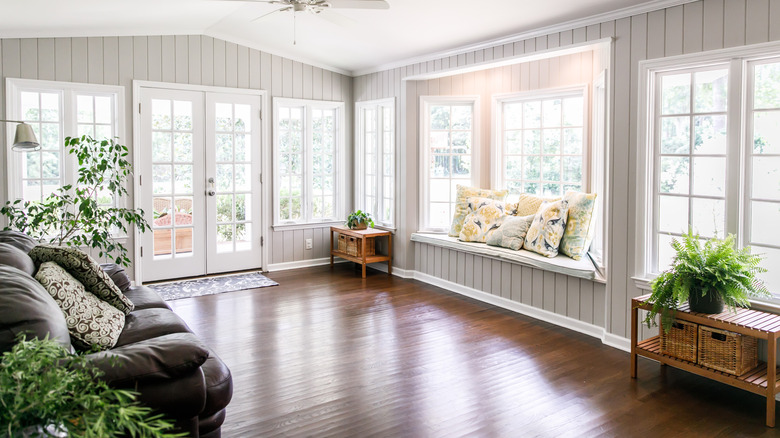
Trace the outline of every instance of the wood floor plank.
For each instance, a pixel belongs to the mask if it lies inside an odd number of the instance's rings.
[[[365,280],[350,263],[269,274],[280,286],[171,301],[171,306],[233,371],[235,392],[223,428],[223,437],[309,436],[324,437],[506,437],[529,436],[557,437],[600,436],[776,436],[776,430],[764,428],[764,398],[641,358],[636,381],[629,377],[629,354],[604,345],[600,340],[470,299],[424,283],[394,277],[369,269]]]

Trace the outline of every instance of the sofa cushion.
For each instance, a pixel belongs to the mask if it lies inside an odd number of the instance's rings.
[[[535,216],[535,215],[522,216],[524,217],[512,216],[504,216],[498,223],[498,228],[490,235],[486,241],[487,245],[502,247],[514,250],[521,250],[529,227]]]
[[[86,290],[83,285],[65,270],[53,262],[44,262],[40,267],[35,277],[54,299],[65,316],[65,320],[74,345],[80,350],[98,349],[103,350],[114,346],[121,333],[125,323],[125,315],[117,309]]]
[[[483,189],[459,185],[456,185],[456,203],[454,209],[454,214],[450,230],[448,235],[452,237],[459,237],[465,218],[469,213],[468,202],[468,198],[473,197],[489,198],[496,200],[503,201],[507,194],[507,190],[497,190]]]
[[[102,270],[107,274],[118,288],[123,293],[131,287],[131,282],[125,271],[123,267],[114,263],[105,263],[99,265]],[[136,304],[134,300],[132,304]]]
[[[29,251],[40,243],[31,237],[21,232],[14,230],[2,230],[0,233],[0,243],[7,243],[21,250],[25,253],[29,253]]]
[[[114,348],[108,351],[95,353],[88,355],[91,364],[95,365],[104,373],[101,378],[110,384],[120,387],[127,387],[138,381],[168,380],[173,379],[190,372],[203,364],[209,356],[209,351],[193,333],[176,333],[143,340],[138,342]]]
[[[135,307],[135,311],[152,308],[171,309],[168,305],[155,291],[148,287],[144,286],[136,286],[130,288],[124,292],[125,296],[129,298],[133,303]]]
[[[0,243],[0,265],[5,265],[12,266],[30,275],[35,274],[35,265],[27,253],[16,247],[8,243]]]
[[[208,358],[202,366],[205,378],[207,391],[206,405],[201,415],[207,416],[220,411],[228,405],[232,397],[233,389],[232,377],[229,369],[217,355],[211,352]]]
[[[169,309],[150,308],[148,309],[137,310],[127,315],[125,319],[125,327],[117,342],[116,346],[121,346],[160,336],[176,333],[180,333],[191,332],[184,321]]]
[[[552,202],[544,202],[535,216],[527,232],[524,244],[525,249],[529,250],[548,257],[554,257],[558,255],[558,251],[560,244],[566,225],[566,221],[568,210],[568,203],[564,200]]]
[[[21,333],[27,333],[29,337],[42,338],[48,336],[70,351],[71,345],[67,325],[62,312],[54,300],[41,285],[32,277],[19,269],[9,266],[0,266],[0,353],[10,350],[17,341],[17,336]]]
[[[126,314],[130,313],[133,309],[133,303],[125,297],[107,274],[101,270],[97,262],[87,254],[75,248],[46,245],[38,245],[29,252],[30,256],[37,265],[49,261],[53,261],[66,270],[77,280],[82,283],[87,290]]]

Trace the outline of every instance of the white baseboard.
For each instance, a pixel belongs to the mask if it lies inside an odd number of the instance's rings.
[[[290,262],[270,264],[266,267],[267,272],[272,272],[304,268],[326,265],[330,263],[330,256],[325,258],[313,259]],[[349,261],[343,259],[337,258],[333,261],[336,263],[344,263]]]
[[[497,296],[417,271],[412,271],[414,279],[440,287],[465,296],[519,313],[527,316],[547,322],[581,333],[600,339],[605,345],[625,351],[630,351],[630,339],[607,333],[603,327],[577,320],[573,318],[561,315],[542,309]]]
[[[397,276],[401,278],[408,279],[413,279],[415,271],[402,269],[398,268],[394,266],[393,269],[392,275]],[[377,263],[375,264],[368,265],[369,268],[377,270],[383,272],[388,273],[388,268],[387,264],[383,263]]]

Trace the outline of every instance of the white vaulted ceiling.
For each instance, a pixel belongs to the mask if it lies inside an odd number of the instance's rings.
[[[217,0],[0,0],[0,37],[116,36],[143,35],[205,34],[301,61],[351,74],[413,58],[533,30],[542,27],[648,3],[643,0],[389,0],[389,10],[337,9],[338,14],[354,20],[350,25],[340,26],[320,17],[305,13],[296,14],[297,44],[293,45],[293,16],[292,12],[280,13],[254,22],[250,20],[280,7],[271,4]],[[670,3],[670,0],[662,0],[649,3]]]

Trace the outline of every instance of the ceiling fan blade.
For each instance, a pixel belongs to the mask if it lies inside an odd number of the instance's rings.
[[[273,0],[214,0],[217,1],[240,2],[247,3],[258,3],[277,4],[289,4],[289,3],[285,1]]]
[[[331,6],[332,8],[347,9],[345,8],[358,9],[389,9],[390,5],[386,0],[326,0]]]
[[[280,8],[255,18],[250,21],[254,22],[267,17],[276,13],[281,12],[292,10],[293,8],[292,6],[288,6],[286,7]]]
[[[321,12],[313,14],[324,19],[332,23],[342,27],[349,27],[355,25],[358,21],[351,18],[335,12],[327,10],[322,10]]]

